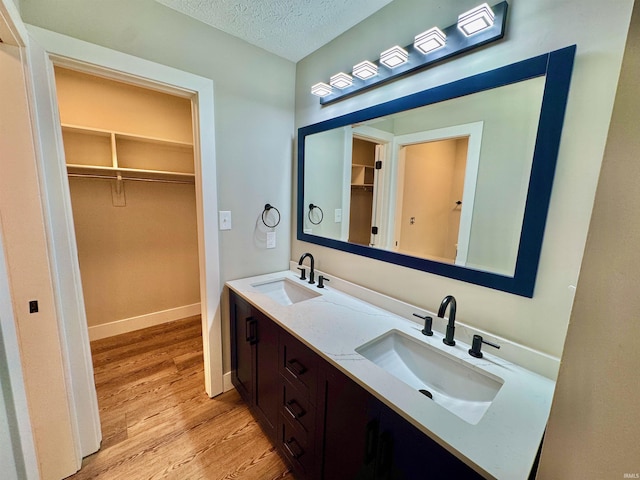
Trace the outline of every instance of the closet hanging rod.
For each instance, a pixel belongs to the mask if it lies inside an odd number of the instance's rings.
[[[140,178],[133,177],[129,177],[121,176],[122,180],[126,180],[146,182],[164,183],[181,184],[194,184],[195,181],[184,180],[164,179]],[[73,173],[68,173],[68,177],[87,178],[106,179],[113,180],[117,180],[117,177],[108,175],[89,174]]]

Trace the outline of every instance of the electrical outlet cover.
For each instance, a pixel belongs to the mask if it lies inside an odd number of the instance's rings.
[[[269,249],[275,248],[276,246],[276,233],[277,232],[273,231],[271,232],[267,232],[267,243],[266,247]]]

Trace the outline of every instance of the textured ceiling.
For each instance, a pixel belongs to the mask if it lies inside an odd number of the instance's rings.
[[[155,0],[160,3],[223,31],[289,60],[296,62],[330,41],[392,1],[393,0]]]

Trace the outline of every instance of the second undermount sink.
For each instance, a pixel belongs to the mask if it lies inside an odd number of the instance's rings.
[[[474,425],[478,423],[489,407],[503,384],[502,380],[478,369],[424,342],[419,341],[397,330],[392,330],[357,348],[356,352],[363,356],[408,385],[424,394],[426,401],[433,401],[469,423]]]
[[[264,282],[253,284],[251,286],[261,293],[265,294],[282,305],[290,305],[319,296],[321,294],[298,284],[287,278],[282,278]]]

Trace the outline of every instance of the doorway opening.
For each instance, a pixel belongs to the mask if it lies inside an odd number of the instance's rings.
[[[192,116],[190,99],[57,66],[55,70],[56,87],[87,321],[91,341],[200,313],[199,255],[197,225]]]
[[[394,246],[397,252],[454,264],[458,253],[458,241],[468,146],[469,140],[468,136],[402,146],[398,155],[398,186],[395,218],[396,222]]]
[[[85,312],[90,342],[190,317],[201,325],[200,278],[200,257],[195,169],[192,99],[59,66],[54,66],[57,102],[61,127]],[[116,379],[118,369],[91,345],[95,383],[97,387]],[[147,363],[144,343],[119,355],[130,363],[141,365]],[[189,349],[192,360],[204,362],[202,327],[195,335],[190,328],[189,345],[195,341],[199,347]],[[104,438],[111,442],[111,426],[107,417],[101,421]],[[101,415],[108,411],[100,404]]]

